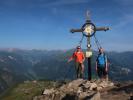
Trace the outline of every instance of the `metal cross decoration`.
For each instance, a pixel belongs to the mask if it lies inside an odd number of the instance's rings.
[[[94,36],[97,31],[105,31],[109,30],[109,27],[96,27],[95,24],[92,23],[90,19],[90,15],[88,10],[87,12],[87,16],[86,23],[82,25],[83,26],[79,29],[71,29],[70,31],[73,33],[78,32],[82,32],[82,33],[87,39],[87,47],[86,56],[88,59],[88,80],[91,80],[92,75],[91,72],[91,59],[92,55],[91,46],[91,41],[90,40],[92,36]]]

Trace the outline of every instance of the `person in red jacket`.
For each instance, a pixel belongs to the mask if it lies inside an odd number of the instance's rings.
[[[76,68],[76,74],[77,78],[83,78],[84,68],[84,64],[83,64],[85,60],[85,58],[84,54],[81,50],[81,48],[79,45],[76,50],[73,54],[68,61],[69,62],[73,60],[74,59],[75,60]]]

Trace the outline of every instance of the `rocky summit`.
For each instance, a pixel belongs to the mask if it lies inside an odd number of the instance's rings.
[[[43,95],[37,96],[36,96],[32,99],[35,100],[108,100],[106,99],[110,100],[106,97],[110,96],[108,94],[108,91],[116,87],[114,83],[109,81],[108,82],[104,81],[96,80],[98,81],[89,81],[81,79],[77,79],[62,85],[62,86],[49,89],[45,89],[42,94]],[[116,100],[114,99],[109,99],[112,100]],[[124,96],[125,98],[127,97],[125,96]],[[120,100],[122,100],[121,98]]]

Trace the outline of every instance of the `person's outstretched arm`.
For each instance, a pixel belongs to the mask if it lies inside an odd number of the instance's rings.
[[[68,59],[68,63],[72,61],[74,59],[75,55],[73,52],[73,55]]]

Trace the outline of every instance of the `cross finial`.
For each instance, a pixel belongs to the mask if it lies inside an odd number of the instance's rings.
[[[89,21],[90,21],[90,12],[91,11],[87,10],[86,15],[86,20]]]

